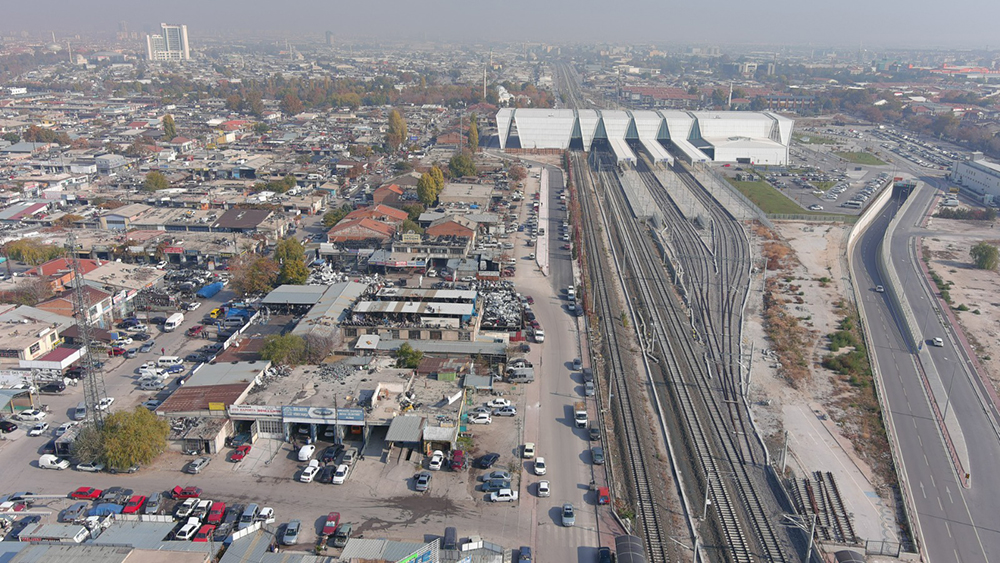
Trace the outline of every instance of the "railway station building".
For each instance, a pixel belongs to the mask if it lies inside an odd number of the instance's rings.
[[[789,147],[794,120],[769,112],[705,111],[662,110],[653,111],[501,108],[496,115],[500,148],[510,152],[578,149],[588,151],[598,146],[606,146],[614,153],[619,164],[636,163],[636,150],[643,149],[654,162],[671,164],[678,157],[689,162],[736,162],[752,164],[786,165],[789,157]]]

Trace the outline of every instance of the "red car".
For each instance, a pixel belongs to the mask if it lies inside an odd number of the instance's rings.
[[[103,491],[90,487],[81,487],[69,494],[70,498],[85,500],[97,500],[101,495]]]
[[[534,300],[532,296],[526,294],[525,299],[528,303],[529,304],[534,304]]]
[[[334,534],[339,524],[340,518],[340,514],[337,512],[330,512],[325,522],[323,527],[322,534],[328,536]]]
[[[213,534],[216,527],[215,525],[205,524],[198,531],[194,537],[192,541],[197,542],[207,542],[211,539]]]
[[[230,454],[229,459],[230,462],[240,462],[250,453],[251,449],[251,445],[242,445],[238,447]]]
[[[222,522],[226,509],[226,504],[223,502],[214,502],[211,507],[211,509],[207,517],[206,522],[210,524],[218,524]]]
[[[183,487],[177,486],[171,490],[171,494],[174,499],[181,499],[200,498],[202,492],[201,488],[192,486],[181,488]]]
[[[143,495],[133,495],[128,501],[122,511],[123,514],[134,514],[138,513],[147,499],[147,497]]]
[[[122,347],[113,347],[108,351],[108,355],[113,357],[114,356],[120,356],[125,354],[126,353],[126,349]]]
[[[196,325],[188,329],[187,334],[189,336],[196,336],[201,333],[205,326],[201,325]]]

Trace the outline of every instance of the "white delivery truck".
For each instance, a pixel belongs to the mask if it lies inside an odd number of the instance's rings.
[[[174,313],[168,317],[164,323],[163,328],[164,332],[172,332],[183,323],[184,319],[184,315],[181,313]]]

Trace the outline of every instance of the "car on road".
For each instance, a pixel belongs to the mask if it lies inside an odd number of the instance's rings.
[[[179,486],[175,486],[171,491],[172,498],[178,500],[195,498],[199,498],[202,493],[202,489],[194,486],[183,487]]]
[[[65,423],[64,423],[55,429],[54,434],[57,437],[62,435],[66,433],[70,429],[79,425],[80,423],[77,421],[70,421]]]
[[[537,495],[540,497],[549,497],[551,493],[549,481],[547,480],[542,480],[538,482],[537,489]]]
[[[327,517],[324,523],[322,530],[322,535],[327,536],[334,534],[340,522],[340,512],[330,512]]]
[[[599,441],[601,436],[599,427],[595,425],[591,425],[589,428],[589,437],[590,441]]]
[[[298,453],[298,461],[309,461],[315,453],[316,449],[316,446],[312,444],[308,444],[301,447]]]
[[[235,463],[240,462],[251,452],[252,446],[250,445],[243,445],[238,447],[229,454],[228,460]]]
[[[880,285],[878,285],[875,287],[875,291],[879,293],[883,293],[885,291],[884,286]]]
[[[47,414],[43,411],[36,409],[30,409],[22,411],[16,415],[15,414],[16,418],[22,421],[40,421],[46,418]]]
[[[487,403],[486,402],[486,406],[492,409],[495,409],[504,407],[511,406],[511,402],[509,400],[502,398],[495,398]]]
[[[523,459],[532,459],[535,455],[535,444],[532,442],[528,442],[523,445],[522,453]]]
[[[591,452],[592,462],[596,465],[603,465],[605,462],[605,457],[603,447],[597,446],[591,448]]]
[[[89,463],[81,463],[76,465],[75,469],[79,471],[88,472],[94,473],[104,471],[105,465],[101,463],[95,462],[91,462]]]
[[[511,406],[507,406],[494,410],[492,414],[495,416],[499,416],[510,417],[516,416],[517,412],[515,407]]]
[[[17,424],[8,420],[2,420],[0,423],[0,432],[7,433],[14,431],[18,428]]]
[[[430,459],[428,463],[428,469],[433,471],[437,471],[441,469],[445,459],[444,454],[441,450],[435,450],[432,454]]]
[[[26,434],[31,437],[35,437],[43,435],[49,428],[49,423],[45,422],[37,422]]]
[[[575,526],[575,509],[572,503],[564,503],[562,507],[561,513],[562,525],[566,527],[570,527]]]
[[[469,417],[468,422],[475,424],[491,424],[492,420],[490,415],[485,413],[479,413]]]
[[[582,367],[582,362],[580,358],[574,358],[573,362],[572,363],[572,368],[574,371],[578,371],[583,368]]]
[[[425,492],[429,490],[432,477],[431,473],[425,471],[420,473],[415,476],[415,490],[419,492]]]
[[[544,457],[539,457],[535,459],[533,465],[533,469],[535,474],[540,476],[546,474],[547,470],[546,463]]]
[[[188,463],[184,470],[186,473],[193,474],[198,474],[210,464],[211,458],[207,456],[202,456]]]
[[[282,544],[288,546],[295,545],[298,541],[299,536],[301,529],[302,522],[296,519],[289,522],[285,527],[282,537]]]
[[[349,470],[349,466],[345,464],[340,464],[337,468],[332,479],[332,484],[338,485],[340,484],[344,484],[348,476]]]
[[[39,390],[40,393],[49,394],[56,394],[61,393],[65,391],[66,387],[65,383],[61,382],[54,382],[42,386]]]
[[[300,482],[309,483],[313,481],[316,475],[320,469],[319,460],[312,459],[309,463],[303,470],[299,477]]]
[[[943,347],[944,343],[943,339],[939,337],[934,337],[931,342],[933,346],[938,347]]]
[[[584,383],[584,392],[585,396],[590,397],[595,395],[595,389],[593,381],[589,381]]]
[[[510,489],[501,489],[501,490],[493,492],[489,495],[490,502],[507,502],[516,501],[518,498],[518,492]]]
[[[114,397],[103,397],[98,403],[96,407],[99,410],[109,410],[112,404],[114,403],[115,399]]]
[[[487,469],[493,466],[499,459],[500,455],[496,453],[489,453],[480,457],[477,464],[480,468]]]
[[[139,353],[147,353],[151,351],[155,345],[155,341],[150,340],[142,344],[139,348]]]
[[[101,497],[103,491],[101,490],[90,487],[80,487],[69,494],[69,497],[74,499],[83,500],[95,500]]]

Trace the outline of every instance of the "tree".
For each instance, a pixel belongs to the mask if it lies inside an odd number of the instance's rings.
[[[995,270],[1000,260],[1000,254],[997,247],[984,241],[977,244],[971,248],[970,253],[974,261],[977,268],[988,270]]]
[[[54,221],[53,224],[60,227],[70,227],[76,222],[84,219],[84,217],[82,216],[70,213],[67,213]]]
[[[519,165],[515,165],[509,168],[508,174],[512,181],[516,182],[520,182],[524,180],[527,176],[526,170],[523,166]]]
[[[424,230],[414,221],[410,219],[406,219],[400,224],[399,231],[403,233],[409,232],[411,231],[416,234],[423,234]]]
[[[305,256],[305,251],[303,246],[298,240],[293,237],[289,237],[279,241],[274,250],[274,260],[281,264],[289,261],[300,260],[304,260]]]
[[[273,288],[279,272],[279,267],[277,263],[269,258],[248,252],[230,261],[231,286],[238,297],[242,297],[252,294],[265,293]]]
[[[469,149],[473,152],[477,152],[479,149],[479,139],[477,117],[474,112],[471,116],[469,129],[468,140]]]
[[[445,180],[443,172],[439,166],[435,165],[428,172],[431,176],[433,178],[436,191],[438,194],[442,191],[445,184]]]
[[[303,104],[299,98],[293,93],[289,93],[282,98],[280,106],[283,112],[288,115],[295,115],[301,113],[304,109]]]
[[[54,245],[43,244],[33,239],[24,238],[9,242],[3,245],[3,254],[10,259],[32,265],[37,265],[48,261],[63,255],[65,251],[62,247]]]
[[[137,406],[133,411],[117,411],[106,417],[103,426],[87,425],[79,433],[72,447],[73,457],[81,462],[99,462],[117,470],[126,470],[135,464],[149,464],[166,449],[170,428],[169,423],[142,406]]]
[[[164,116],[162,123],[164,131],[163,137],[165,141],[170,141],[177,137],[177,133],[176,126],[174,119],[170,113]]]
[[[430,173],[424,173],[417,182],[417,194],[419,201],[425,205],[430,206],[436,201],[438,193],[435,180]]]
[[[324,228],[328,230],[333,228],[338,223],[348,214],[352,211],[352,207],[348,204],[345,204],[340,207],[324,214],[322,221]]]
[[[414,369],[418,367],[423,357],[423,351],[414,350],[408,343],[404,343],[396,350],[397,366],[412,369]]]
[[[275,335],[274,334],[266,336],[261,352],[261,357],[264,359],[280,365],[293,365],[300,361],[305,351],[305,343],[302,337],[293,334]]]
[[[0,138],[13,144],[20,142],[21,136],[14,132],[10,132],[3,134]]]
[[[425,210],[424,206],[418,203],[403,205],[402,209],[408,213],[408,220],[416,221],[419,217]]]
[[[464,153],[454,155],[449,162],[449,169],[453,177],[476,176],[477,170],[470,154]]]
[[[386,142],[393,151],[396,151],[408,137],[406,123],[399,111],[393,108],[388,117],[388,127],[386,135]]]
[[[304,285],[308,279],[310,272],[304,261],[300,260],[290,260],[283,263],[278,276],[277,284]]]
[[[154,144],[147,138],[143,136],[135,138],[133,141],[124,151],[125,155],[134,158],[141,158],[147,156],[150,152],[149,145]]]
[[[108,466],[117,470],[125,470],[136,464],[149,464],[166,449],[170,428],[170,424],[144,407],[138,405],[133,411],[117,411],[107,416],[100,431],[103,436],[103,445],[104,449],[103,462]]]
[[[397,173],[405,173],[413,170],[413,165],[409,162],[405,160],[400,160],[393,164],[393,168]]]
[[[11,290],[0,291],[0,302],[7,303],[11,303],[20,305],[33,306],[52,297],[54,293],[50,284],[46,279],[33,276],[22,278]]]
[[[147,191],[156,191],[169,188],[169,183],[166,177],[163,173],[156,171],[150,171],[146,176],[143,185],[143,189]]]

